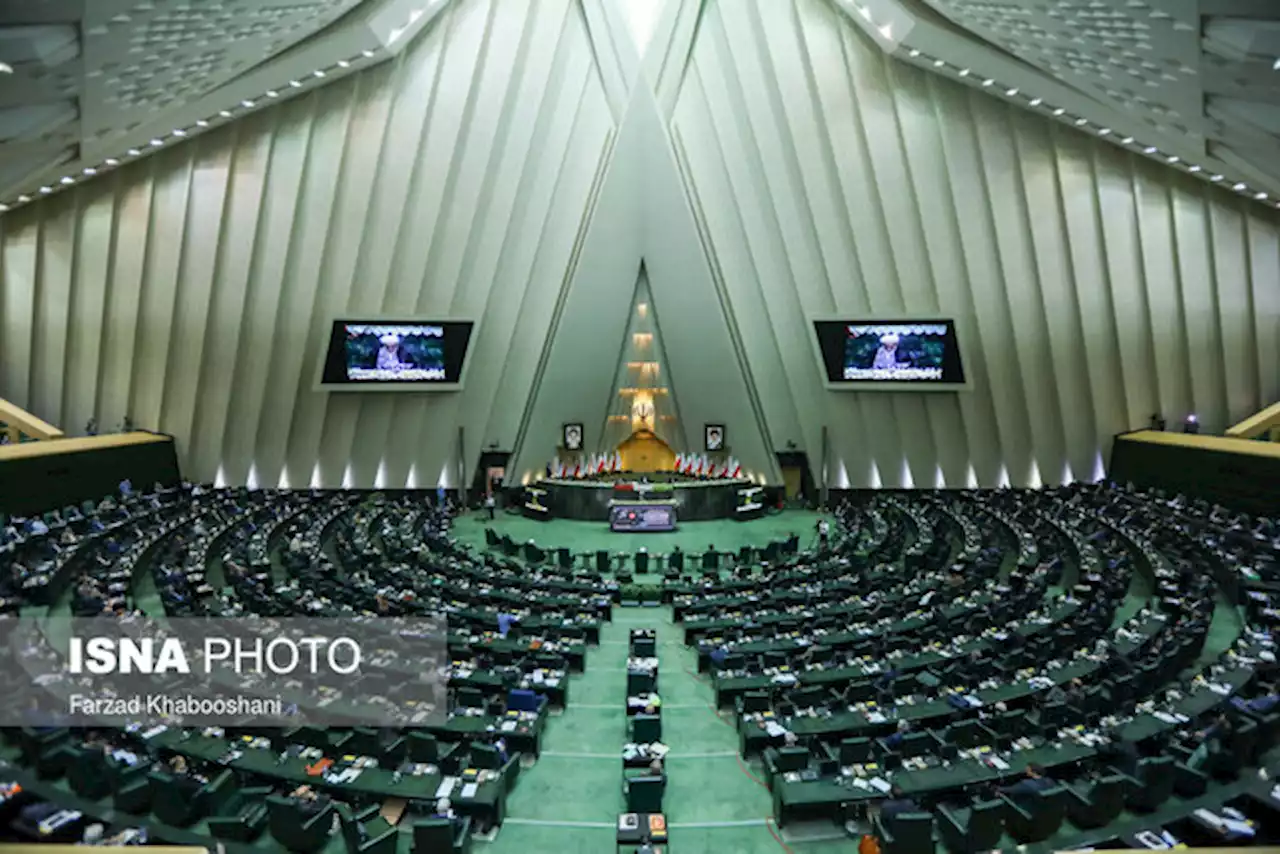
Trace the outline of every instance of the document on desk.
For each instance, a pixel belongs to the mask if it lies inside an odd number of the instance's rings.
[[[435,798],[438,799],[446,797],[450,797],[459,779],[452,776],[446,776],[441,781],[435,793]]]
[[[879,777],[874,777],[868,781],[871,787],[882,793],[889,793],[891,790],[891,785],[883,779]]]
[[[787,730],[775,721],[768,721],[765,725],[765,730],[768,736],[772,738],[780,737],[784,736]]]

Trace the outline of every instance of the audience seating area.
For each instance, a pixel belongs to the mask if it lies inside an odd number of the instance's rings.
[[[1273,520],[1246,517],[1184,498],[1100,483],[1034,491],[878,493],[852,497],[838,508],[830,541],[802,549],[798,536],[758,549],[624,556],[517,545],[495,533],[481,552],[451,537],[451,515],[430,497],[315,491],[217,490],[199,486],[123,494],[31,519],[0,519],[0,613],[128,617],[448,614],[448,661],[422,663],[448,674],[447,721],[417,728],[28,728],[6,730],[0,756],[0,828],[30,840],[223,844],[227,850],[470,851],[505,820],[508,795],[538,758],[548,717],[572,703],[570,685],[638,575],[668,609],[723,715],[734,721],[742,764],[767,785],[779,832],[817,822],[857,837],[872,832],[888,851],[977,851],[1014,844],[1129,845],[1165,835],[1193,845],[1279,839],[1280,795],[1265,778],[1280,732],[1280,699],[1273,634],[1280,608],[1280,531]],[[624,799],[634,813],[662,813],[666,776],[654,635],[637,629],[629,637]]]

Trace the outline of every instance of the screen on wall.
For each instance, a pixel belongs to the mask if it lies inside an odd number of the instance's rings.
[[[333,321],[320,382],[321,387],[343,390],[455,390],[459,388],[473,326],[472,321],[405,321],[389,320],[369,321],[340,319]]]
[[[919,320],[897,321],[840,320],[813,322],[829,387],[864,390],[893,389],[947,390],[965,387],[966,381],[954,320]]]

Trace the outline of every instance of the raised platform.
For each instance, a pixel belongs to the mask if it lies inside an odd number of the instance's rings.
[[[654,480],[659,475],[633,476],[620,475],[616,479],[600,480],[541,480],[527,490],[537,492],[538,504],[545,509],[545,517],[606,522],[611,520],[611,507],[629,503],[651,505],[659,503],[674,505],[676,517],[680,522],[735,518],[742,490],[754,487],[752,483],[744,479],[700,480]],[[633,483],[634,488],[618,488]]]

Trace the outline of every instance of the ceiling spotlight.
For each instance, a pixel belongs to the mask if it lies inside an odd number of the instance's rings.
[[[892,39],[892,22],[889,22],[877,28],[882,37],[886,39]]]
[[[1159,150],[1154,146],[1148,146],[1144,149],[1144,153],[1149,154],[1147,155],[1154,154]]]
[[[23,194],[18,197],[18,201],[25,204],[32,200],[30,196]]]
[[[295,88],[299,88],[303,85],[299,81],[295,80],[290,80],[289,83],[290,87]]]
[[[1110,135],[1111,129],[1106,127],[1098,129],[1097,133],[1101,136],[1105,136]]]
[[[933,62],[934,67],[940,68],[946,65],[945,61],[941,60],[942,59],[938,59]]]
[[[158,138],[154,138],[150,141],[150,145],[154,147],[158,147],[163,145],[163,140]]]
[[[1239,182],[1233,185],[1233,190],[1238,192],[1243,191],[1247,189],[1247,185],[1243,182]]]
[[[1198,417],[1193,413],[1186,416],[1183,426],[1183,432],[1187,434],[1195,434],[1199,432],[1200,426],[1198,422]]]
[[[244,100],[241,102],[241,106],[247,109],[252,108],[256,105],[252,100]]]
[[[1088,123],[1087,119],[1083,118],[1078,118],[1074,121],[1076,126],[1083,126]]]
[[[97,169],[93,167],[86,167],[82,170],[83,174],[91,176],[97,174]]]
[[[266,96],[270,98],[275,98],[279,95],[278,91],[274,90],[267,90]]]
[[[1273,70],[1280,71],[1280,58],[1277,58],[1273,64]]]
[[[132,148],[127,151],[127,155],[134,157],[140,156],[141,153],[139,149]]]
[[[917,49],[912,49],[909,53],[909,57],[915,58],[920,56],[920,51]]]
[[[1020,91],[1016,88],[1011,88],[1005,91],[1006,96],[1011,97],[1016,96]]]
[[[1171,155],[1166,158],[1168,162],[1172,164],[1180,161],[1180,157],[1176,155]]]
[[[7,204],[1,203],[0,204],[0,213],[5,212],[9,210],[9,206]]]
[[[0,73],[5,74],[13,74],[13,69],[11,65],[4,62],[0,62]]]
[[[1224,176],[1220,174],[1216,174],[1211,176],[1210,180],[1215,183],[1220,182],[1224,180]]]
[[[69,185],[73,184],[75,179],[69,176],[65,176],[60,179],[60,183],[64,185]]]
[[[366,50],[362,51],[362,56],[365,58],[371,58],[375,55],[374,51],[366,49]],[[918,51],[914,53],[918,54]]]
[[[228,110],[224,109],[224,110],[219,111],[219,116],[226,118],[232,118],[232,113]]]
[[[1053,115],[1059,117],[1065,114],[1065,109],[1060,107],[1053,110]]]
[[[111,167],[118,166],[119,162],[116,158],[107,158],[104,162],[106,166]]]
[[[343,68],[347,68],[350,66],[350,62],[346,60],[339,60],[337,63],[338,67]]]
[[[1043,103],[1043,99],[1037,97],[1030,100],[1030,106],[1037,107]]]
[[[181,129],[175,129],[172,131],[172,135],[178,137],[185,137],[187,134],[185,130]]]
[[[872,15],[870,9],[865,6],[857,6],[857,13],[867,20],[871,20]]]
[[[1198,165],[1192,165],[1188,168],[1190,172],[1195,173],[1202,171],[1202,167]]]
[[[322,78],[326,76],[325,71],[318,69],[313,72],[313,76],[318,78]]]
[[[209,125],[209,121],[202,119],[196,121],[196,126],[202,128],[207,128]]]
[[[47,185],[39,188],[39,191],[43,194],[49,194],[53,192],[53,188]]]
[[[1254,198],[1258,200],[1264,200],[1268,198],[1268,193],[1261,191],[1255,194]]]
[[[988,78],[983,81],[982,85],[985,87],[989,87],[995,84],[994,79]]]
[[[1130,136],[1126,136],[1121,140],[1124,145],[1132,144],[1134,141],[1134,137]]]

